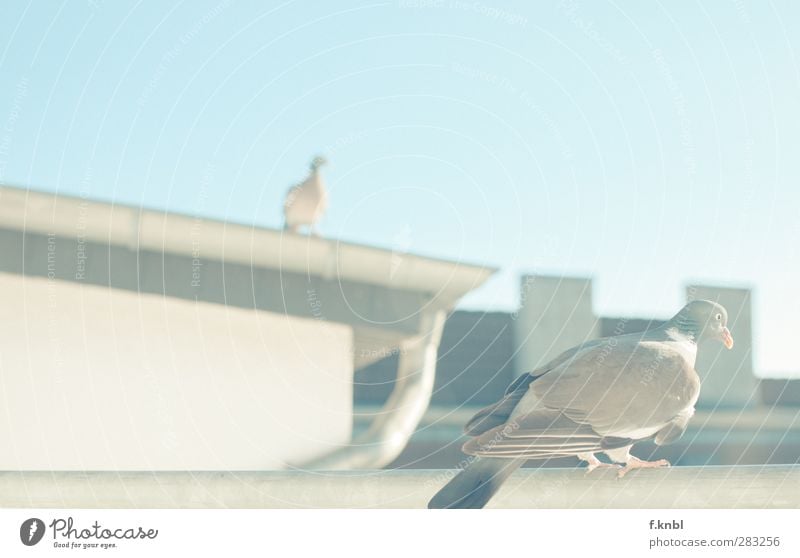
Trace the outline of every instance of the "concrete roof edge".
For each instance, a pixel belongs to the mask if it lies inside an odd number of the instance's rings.
[[[497,268],[423,256],[367,245],[289,233],[281,230],[216,220],[151,208],[144,208],[2,184],[0,188],[0,217],[3,227],[46,234],[65,235],[106,244],[126,246],[133,250],[153,250],[201,259],[215,259],[249,265],[258,268],[278,269],[341,280],[348,280],[406,290],[446,295],[455,299],[480,286],[495,272]]]

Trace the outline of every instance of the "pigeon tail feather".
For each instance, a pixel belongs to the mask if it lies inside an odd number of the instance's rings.
[[[483,508],[495,494],[506,479],[523,463],[525,459],[507,459],[477,458],[439,490],[428,504],[428,509],[476,509]]]

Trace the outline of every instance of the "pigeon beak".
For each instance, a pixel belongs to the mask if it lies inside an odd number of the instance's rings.
[[[727,327],[723,327],[722,332],[721,330],[720,338],[723,343],[727,349],[731,349],[734,345],[734,341],[732,335]]]

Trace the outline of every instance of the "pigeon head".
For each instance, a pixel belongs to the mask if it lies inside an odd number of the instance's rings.
[[[314,157],[311,162],[310,165],[311,170],[314,171],[318,170],[323,165],[327,164],[327,160],[322,156],[317,155],[319,156]]]
[[[707,300],[695,300],[690,302],[685,306],[669,321],[668,325],[677,329],[682,333],[692,338],[698,342],[708,339],[715,339],[721,342],[730,350],[733,346],[734,342],[731,334],[727,327],[728,315],[726,309],[721,305],[715,302]]]

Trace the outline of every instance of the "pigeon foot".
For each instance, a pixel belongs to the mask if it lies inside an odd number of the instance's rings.
[[[618,474],[618,478],[622,478],[631,470],[643,468],[655,468],[670,467],[670,462],[664,459],[653,461],[645,461],[632,456],[625,466],[625,467],[620,470]]]
[[[590,474],[593,470],[600,468],[619,468],[620,466],[616,464],[605,463],[601,461],[592,454],[588,458],[581,458],[588,463],[586,470],[586,475]]]

